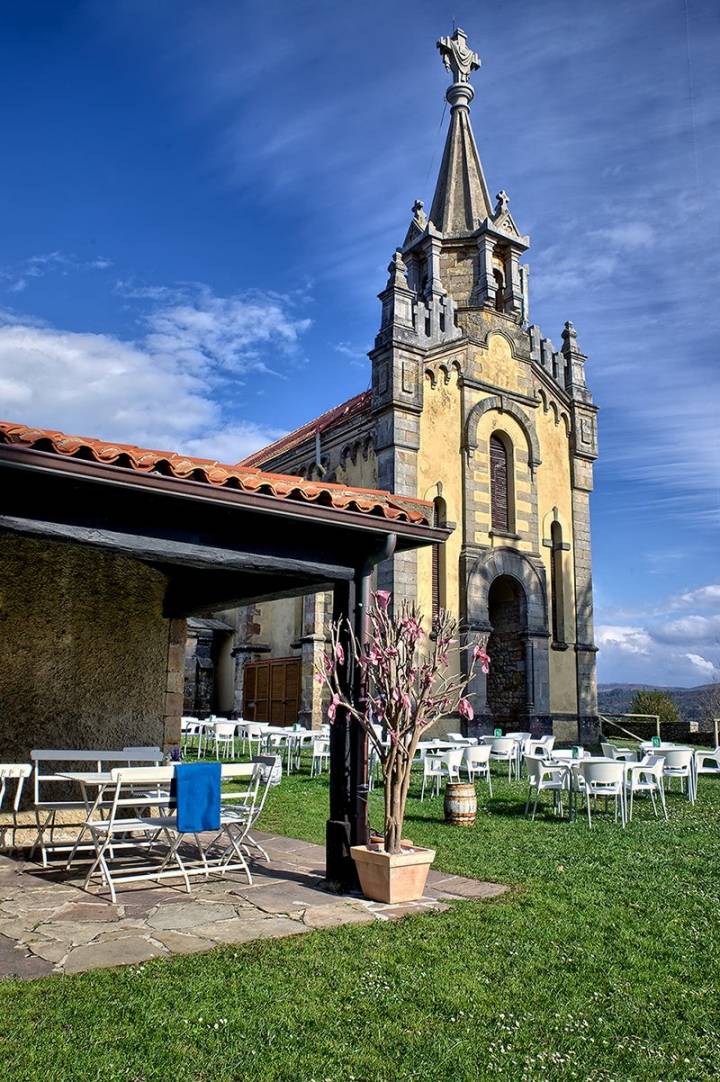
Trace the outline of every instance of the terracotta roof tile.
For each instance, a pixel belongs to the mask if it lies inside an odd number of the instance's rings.
[[[296,447],[317,433],[321,434],[335,427],[349,418],[369,411],[371,406],[371,391],[367,390],[331,409],[309,422],[241,460],[239,466],[261,466],[268,461]]]
[[[285,499],[317,503],[335,508],[384,517],[389,520],[425,525],[432,524],[432,505],[426,501],[399,497],[383,491],[351,487],[339,484],[310,481],[294,476],[267,472],[244,465],[224,465],[213,460],[181,455],[173,452],[141,448],[134,445],[66,434],[62,432],[8,422],[0,422],[0,443],[126,468],[138,473],[157,473],[183,480],[187,480]]]

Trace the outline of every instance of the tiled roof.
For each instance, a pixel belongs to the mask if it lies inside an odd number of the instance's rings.
[[[367,390],[359,394],[322,414],[318,417],[245,458],[238,464],[242,466],[259,466],[296,447],[315,435],[324,433],[350,418],[368,412],[371,406],[371,391]]]
[[[350,487],[344,485],[311,481],[289,475],[271,473],[243,465],[224,465],[215,461],[92,438],[68,435],[62,432],[8,422],[0,422],[0,444],[32,449],[71,458],[111,465],[143,474],[159,474],[185,480],[288,500],[315,502],[322,505],[426,526],[432,524],[432,506],[426,501],[397,497],[384,491]]]

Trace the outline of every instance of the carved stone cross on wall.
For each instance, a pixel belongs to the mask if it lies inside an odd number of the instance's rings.
[[[481,65],[480,57],[467,46],[467,37],[463,29],[457,28],[451,37],[444,37],[438,40],[437,46],[440,51],[444,66],[453,76],[453,83],[467,83],[471,72],[478,69]]]

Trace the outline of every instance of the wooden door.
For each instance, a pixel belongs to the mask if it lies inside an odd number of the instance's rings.
[[[279,726],[292,725],[298,720],[300,700],[300,658],[281,658],[264,660],[250,663],[245,667],[244,678],[243,715],[246,720],[266,722]]]

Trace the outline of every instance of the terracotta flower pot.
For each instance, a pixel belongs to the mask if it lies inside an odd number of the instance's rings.
[[[411,848],[403,846],[402,852],[398,854],[389,854],[382,850],[378,851],[365,846],[352,846],[351,852],[357,871],[363,893],[369,899],[386,903],[396,903],[416,900],[422,897],[430,867],[435,858],[435,850],[419,847]]]

